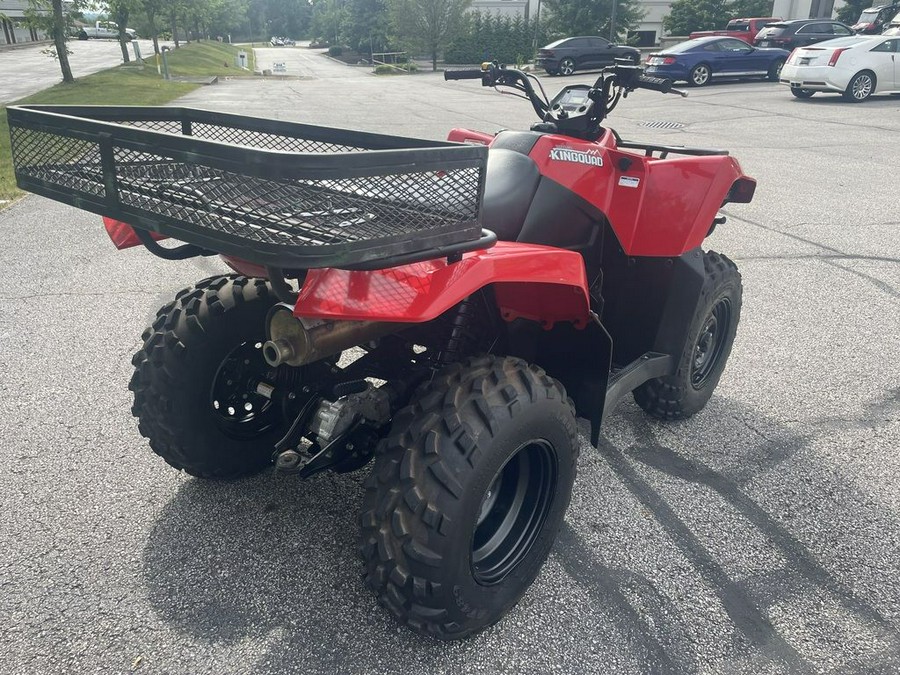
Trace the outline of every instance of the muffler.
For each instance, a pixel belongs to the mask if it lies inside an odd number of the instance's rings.
[[[268,341],[263,345],[263,354],[267,363],[274,367],[282,365],[300,366],[315,362],[361,344],[402,330],[407,324],[392,322],[333,320],[321,321],[312,321],[300,319],[294,316],[290,307],[286,305],[276,305],[269,314],[267,328]]]

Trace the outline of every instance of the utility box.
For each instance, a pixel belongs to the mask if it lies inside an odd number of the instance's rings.
[[[247,53],[242,50],[238,52],[237,59],[237,63],[238,67],[246,69],[248,68],[248,64]]]

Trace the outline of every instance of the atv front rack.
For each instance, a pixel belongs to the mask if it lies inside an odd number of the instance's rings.
[[[263,265],[287,269],[378,266],[379,261],[424,259],[484,247],[480,216],[487,148],[367,133],[183,108],[96,106],[19,106],[7,108],[17,185],[26,190],[200,247]]]

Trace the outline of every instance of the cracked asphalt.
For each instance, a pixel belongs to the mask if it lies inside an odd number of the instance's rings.
[[[466,641],[441,645],[398,627],[363,587],[354,548],[363,474],[322,475],[305,482],[270,472],[234,483],[205,483],[175,472],[150,452],[130,414],[130,359],[150,318],[178,289],[226,268],[215,259],[165,263],[140,250],[114,251],[96,216],[32,196],[0,212],[0,401],[0,673],[615,673],[896,673],[900,668],[900,254],[896,153],[900,98],[883,96],[855,106],[824,95],[798,102],[780,85],[744,82],[693,90],[687,100],[641,91],[622,102],[609,121],[626,139],[729,149],[760,183],[752,204],[733,204],[707,245],[735,259],[744,278],[744,307],[735,348],[718,390],[705,410],[690,420],[667,425],[647,418],[631,401],[622,402],[607,424],[598,450],[584,442],[573,501],[552,555],[533,587],[504,621]],[[468,82],[445,83],[438,75],[376,78],[359,69],[341,67],[305,54],[303,79],[230,81],[195,91],[181,105],[441,139],[451,127],[524,128],[532,121],[528,104]],[[569,79],[541,78],[547,88],[594,79],[583,74]],[[677,121],[682,129],[664,130],[640,126],[652,121]]]

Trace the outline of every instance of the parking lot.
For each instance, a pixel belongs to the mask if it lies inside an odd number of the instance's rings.
[[[0,104],[6,104],[60,83],[62,78],[58,61],[47,53],[53,46],[48,44],[19,47],[15,49],[0,50]],[[119,43],[113,40],[70,40],[66,43],[71,53],[69,58],[74,77],[78,78],[122,63],[122,55]],[[137,40],[143,58],[148,60],[148,68],[153,54],[153,43],[149,40]],[[134,47],[129,43],[129,57],[134,59]]]
[[[879,96],[860,106],[822,95],[800,102],[779,84],[753,82],[692,89],[688,98],[639,91],[621,103],[608,122],[626,139],[728,149],[759,183],[753,203],[727,205],[727,219],[706,244],[736,261],[743,275],[744,303],[737,341],[719,387],[706,409],[690,420],[667,424],[649,419],[628,400],[610,418],[598,450],[584,440],[573,500],[555,549],[532,589],[502,622],[467,641],[445,644],[418,637],[395,623],[364,588],[356,552],[357,516],[365,473],[317,476],[306,482],[270,472],[234,483],[206,483],[175,472],[150,452],[130,414],[130,359],[156,309],[191,282],[226,269],[216,258],[166,263],[140,250],[114,251],[96,216],[32,196],[0,212],[0,346],[0,459],[0,673],[611,673],[898,672],[900,665],[900,255],[896,148],[900,98]],[[233,80],[196,90],[177,104],[364,130],[441,139],[455,125],[485,130],[528,127],[534,115],[527,103],[465,81],[446,83],[437,73],[383,78],[307,59],[302,79]],[[547,90],[597,77],[581,73],[568,79],[540,77]]]

